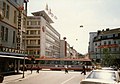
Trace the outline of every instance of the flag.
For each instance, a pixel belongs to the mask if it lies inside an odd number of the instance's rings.
[[[55,16],[53,14],[53,13],[51,13],[51,17]]]
[[[48,12],[48,14],[51,14],[51,9],[49,9]]]
[[[58,19],[56,18],[58,17],[54,16],[55,19]]]
[[[48,10],[48,4],[46,4],[46,6],[45,10],[49,11]]]

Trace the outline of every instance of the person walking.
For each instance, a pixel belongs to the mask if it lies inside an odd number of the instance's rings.
[[[38,65],[37,69],[37,73],[39,73],[39,69],[40,69]]]
[[[65,74],[68,73],[68,69],[66,65],[65,70]]]
[[[31,73],[32,74],[33,67],[32,65],[30,69]]]
[[[81,73],[82,74],[86,75],[85,65],[83,63],[82,68],[83,69]]]

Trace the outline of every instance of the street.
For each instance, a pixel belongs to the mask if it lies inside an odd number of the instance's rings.
[[[80,82],[84,77],[83,73],[81,76],[80,72],[81,73],[80,71],[77,72],[73,71],[69,71],[69,72],[65,74],[65,72],[63,71],[40,71],[39,73],[33,76],[26,78],[14,81],[12,81],[6,84],[49,84],[47,83],[52,84],[79,84]]]

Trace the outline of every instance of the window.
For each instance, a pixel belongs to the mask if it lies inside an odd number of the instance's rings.
[[[6,18],[9,19],[9,13],[10,9],[9,5],[7,5],[6,12]]]
[[[111,41],[108,41],[108,44],[111,44]]]
[[[120,44],[120,41],[118,41],[118,44]]]
[[[38,34],[40,34],[40,30],[38,30]]]
[[[8,28],[6,28],[5,37],[5,41],[8,41]]]
[[[38,21],[38,25],[40,25],[40,21]]]
[[[26,18],[24,18],[24,23],[23,21],[24,28],[26,25]]]
[[[113,34],[113,37],[115,37],[115,34]]]
[[[31,21],[31,25],[37,25],[37,21]]]
[[[16,25],[17,21],[17,13],[18,12],[14,11],[14,22]]]
[[[114,41],[114,44],[116,44],[116,41]]]
[[[104,45],[106,45],[106,41],[104,41]]]
[[[32,30],[31,29],[30,34],[36,34],[36,30]]]
[[[38,40],[38,46],[40,44],[40,40]]]
[[[1,29],[1,37],[2,35],[1,39],[4,40],[4,26],[2,26]]]
[[[13,31],[13,43],[15,43],[15,31]]]
[[[27,21],[27,25],[29,25],[29,21]]]
[[[37,52],[38,56],[40,53],[39,49]]]
[[[17,4],[17,0],[13,0],[16,2]]]
[[[27,29],[27,34],[29,34],[29,31]]]
[[[3,2],[3,11],[4,17],[6,13],[5,14],[6,8],[6,4],[7,3]]]
[[[116,47],[115,49],[114,47],[114,51],[117,51]]]
[[[36,40],[30,40],[30,44],[35,45],[36,44]]]
[[[26,44],[28,45],[28,40],[26,40]]]
[[[3,4],[3,13],[6,18],[9,19],[9,15],[10,9],[9,5],[7,5],[4,1]]]
[[[97,48],[95,48],[96,53],[97,52]]]

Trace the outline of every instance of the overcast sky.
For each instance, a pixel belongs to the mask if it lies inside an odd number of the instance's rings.
[[[31,15],[32,12],[40,11],[41,10],[45,10],[46,3],[47,5],[48,3],[48,8],[50,8],[52,13],[56,16],[57,16],[57,20],[53,18],[54,23],[52,24],[55,29],[61,34],[61,40],[64,37],[68,38],[65,40],[72,46],[80,53],[84,54],[88,52],[89,33],[90,32],[97,32],[97,30],[100,30],[108,28],[112,29],[120,27],[120,0],[29,0],[28,7],[28,15]],[[83,28],[78,27],[81,25],[83,25]]]

